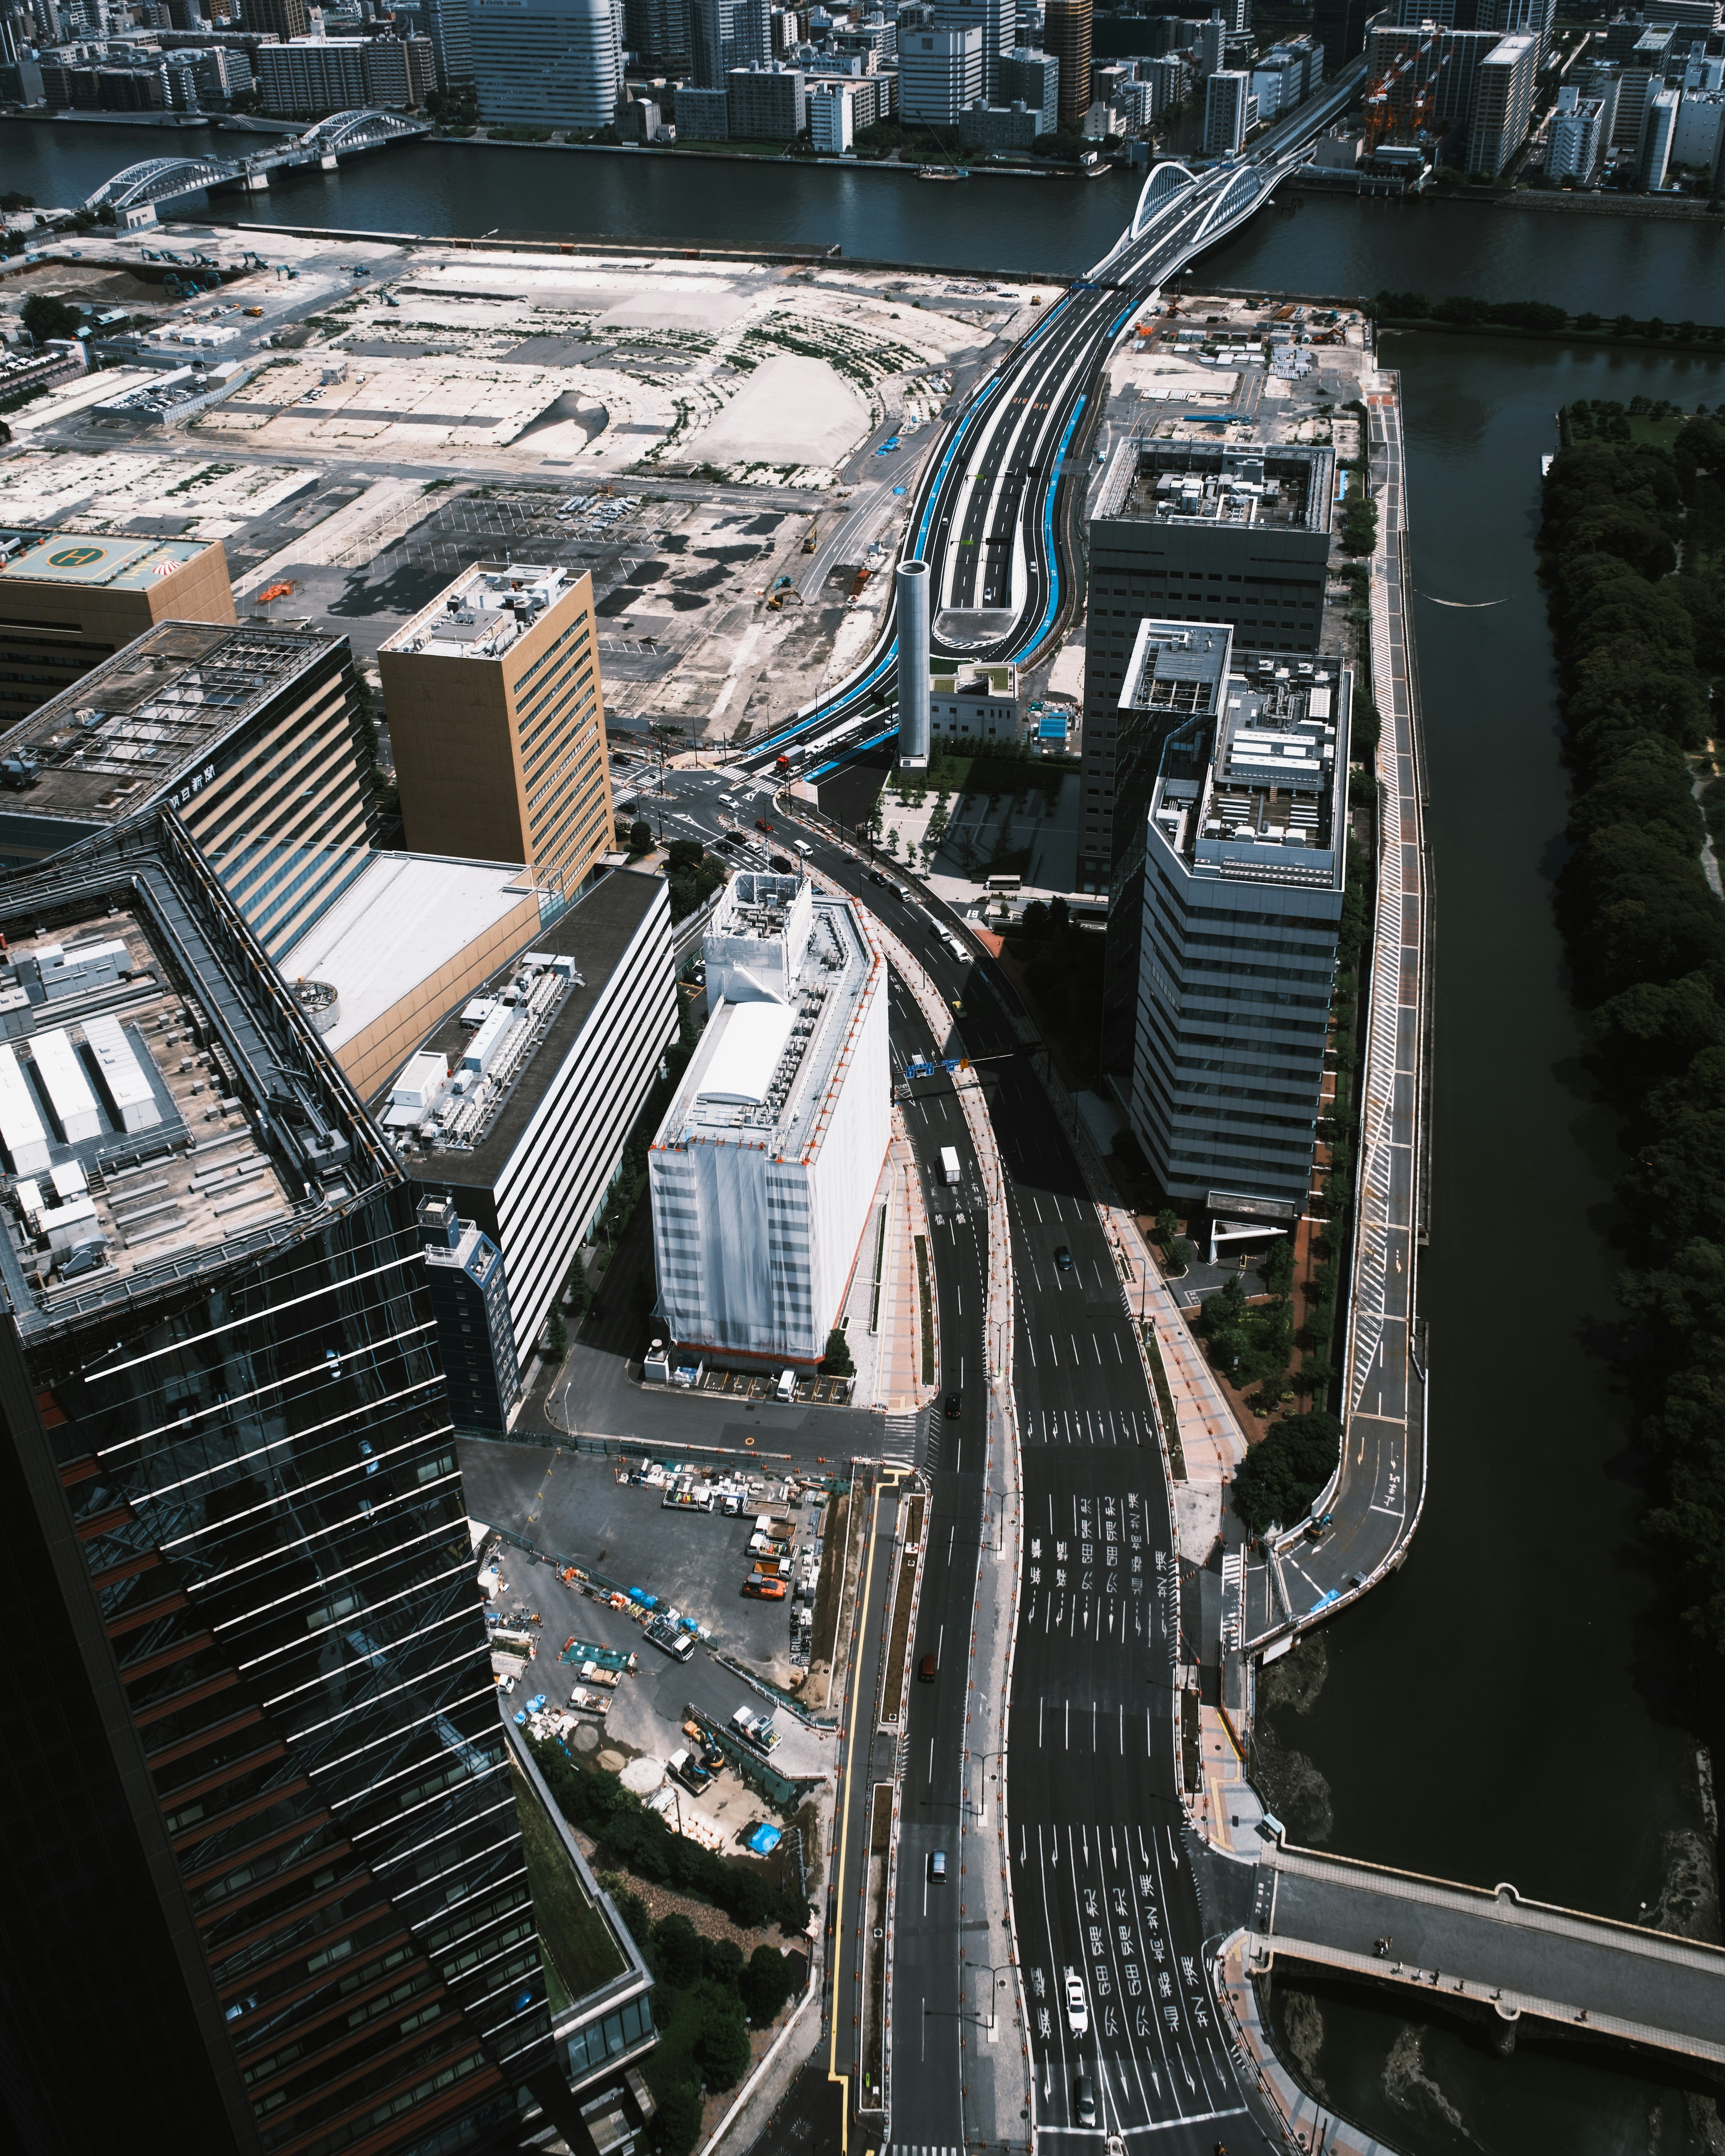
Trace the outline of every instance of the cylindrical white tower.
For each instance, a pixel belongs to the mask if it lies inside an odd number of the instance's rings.
[[[930,592],[932,581],[928,564],[920,560],[905,560],[896,572],[897,623],[898,745],[900,762],[927,764],[930,753]]]

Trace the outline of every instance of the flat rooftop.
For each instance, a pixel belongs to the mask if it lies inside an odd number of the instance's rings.
[[[137,591],[149,589],[156,582],[207,551],[211,541],[121,537],[70,531],[0,530],[0,583],[44,583]]]
[[[1120,444],[1111,459],[1091,513],[1091,517],[1317,531],[1327,531],[1334,461],[1333,450],[1324,446],[1246,441],[1213,442],[1138,437]]]
[[[171,1293],[189,1276],[253,1253],[375,1183],[384,1162],[339,1072],[290,1014],[277,980],[203,860],[155,821],[142,821],[38,872],[0,884],[5,963],[0,967],[0,1292],[23,1333],[58,1329],[152,1292]]]
[[[213,747],[338,646],[341,639],[308,629],[168,621],[148,629],[0,737],[0,837],[10,811],[20,818],[64,819],[90,829],[118,824],[196,773]]]
[[[470,568],[379,647],[381,650],[449,657],[497,660],[569,588],[568,572],[562,567],[481,562]]]
[[[704,939],[711,1017],[655,1142],[673,1147],[709,1137],[758,1145],[783,1160],[814,1157],[827,1101],[838,1085],[866,991],[881,961],[850,904],[793,875],[741,874],[733,878]]]
[[[331,1053],[338,1050],[521,906],[536,888],[524,866],[401,852],[377,852],[338,900],[280,960],[280,971],[290,984],[316,981],[333,987],[340,1001],[337,1018],[321,1035]]]
[[[621,870],[607,875],[550,927],[536,932],[531,948],[511,958],[429,1034],[408,1065],[377,1092],[372,1106],[395,1142],[399,1158],[417,1180],[494,1187],[650,912],[668,904],[665,881],[655,875]],[[459,1092],[446,1081],[471,1076]]]
[[[1350,680],[1339,660],[1256,655],[1230,664],[1226,631],[1209,632],[1212,649],[1188,654],[1180,647],[1189,624],[1146,622],[1139,628],[1122,706],[1163,715],[1174,726],[1163,747],[1148,812],[1154,829],[1197,875],[1327,888],[1340,886]]]

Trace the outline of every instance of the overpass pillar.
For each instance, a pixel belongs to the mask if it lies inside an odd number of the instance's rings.
[[[270,185],[268,171],[253,170],[244,174],[242,184],[246,190],[253,192],[268,191]]]
[[[321,168],[325,171],[334,171],[339,169],[339,158],[334,151],[323,153],[320,160]]]
[[[930,700],[931,572],[927,563],[920,560],[906,560],[896,571],[898,721],[898,761],[902,764],[926,767],[929,760],[931,727]]]

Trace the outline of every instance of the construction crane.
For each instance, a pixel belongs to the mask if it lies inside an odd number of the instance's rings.
[[[1368,83],[1363,106],[1363,120],[1368,151],[1393,132],[1411,138],[1428,131],[1437,76],[1442,64],[1442,27],[1430,21],[1407,33],[1409,41],[1394,53],[1387,66]],[[1380,38],[1394,33],[1378,32]]]

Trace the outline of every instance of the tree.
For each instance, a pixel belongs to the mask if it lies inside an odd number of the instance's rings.
[[[554,1306],[546,1324],[544,1337],[544,1348],[547,1358],[552,1365],[560,1364],[567,1355],[568,1344],[567,1327],[562,1310]]]
[[[685,2079],[678,2079],[655,2085],[655,2092],[659,2108],[656,2123],[665,2156],[689,2156],[700,2138],[702,2121],[702,2102],[699,2084]],[[654,2068],[650,2063],[647,2069],[649,2079],[653,2078]]]
[[[841,1327],[834,1327],[830,1332],[820,1368],[823,1375],[838,1378],[850,1377],[855,1373],[855,1366],[849,1348],[845,1332]]]
[[[737,1984],[750,2020],[757,2028],[770,2024],[789,1998],[793,1981],[790,1963],[780,1951],[764,1943],[756,1948]]]
[[[748,2069],[752,2057],[742,2001],[736,1991],[711,1983],[704,1986],[703,2010],[700,2031],[694,2046],[694,2056],[701,2067],[707,2087],[721,2090],[732,2087]]]
[[[578,1322],[592,1306],[593,1297],[592,1282],[584,1264],[578,1257],[569,1270],[563,1293]]]
[[[49,294],[38,293],[25,300],[22,311],[22,324],[39,345],[49,340],[74,339],[83,320],[75,307]]]
[[[627,850],[632,858],[639,857],[653,850],[655,841],[651,825],[644,818],[636,818],[629,826],[627,835]]]
[[[655,1978],[672,1989],[688,1989],[701,1976],[703,1963],[703,1942],[688,1915],[677,1911],[653,1924],[650,1942],[650,1956]]]

